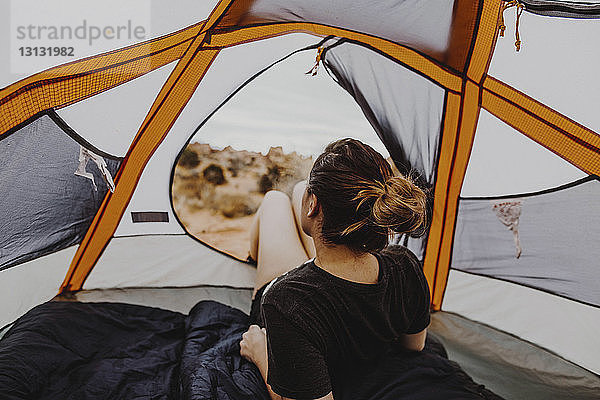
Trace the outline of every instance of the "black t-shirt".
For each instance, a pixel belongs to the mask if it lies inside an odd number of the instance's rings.
[[[260,301],[260,317],[257,322],[266,327],[268,348],[268,382],[277,394],[294,399],[315,399],[342,388],[354,376],[359,376],[361,370],[365,372],[392,348],[394,341],[404,334],[418,333],[429,325],[429,289],[419,261],[413,253],[401,246],[391,246],[376,255],[379,262],[379,275],[377,284],[356,283],[332,275],[309,261],[273,281],[259,292],[256,302]]]

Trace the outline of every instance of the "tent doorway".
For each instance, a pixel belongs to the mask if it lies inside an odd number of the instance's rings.
[[[354,100],[330,78],[324,68],[320,67],[317,75],[304,74],[314,63],[314,50],[301,52],[274,66],[252,81],[233,97],[199,129],[179,156],[173,173],[172,194],[174,211],[189,233],[209,245],[242,260],[248,256],[249,231],[253,216],[266,192],[274,188],[290,194],[295,183],[306,178],[314,160],[328,143],[342,137],[355,137],[372,146],[388,158],[389,154]]]

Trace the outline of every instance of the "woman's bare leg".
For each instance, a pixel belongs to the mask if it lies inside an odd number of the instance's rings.
[[[259,224],[259,217],[260,207],[255,214],[253,220],[250,230],[250,244],[249,255],[254,261],[258,260]]]
[[[309,258],[314,258],[316,254],[315,249],[314,242],[311,237],[304,233],[301,226],[301,222],[302,200],[304,192],[306,188],[306,181],[299,181],[295,186],[293,190],[292,199],[292,203],[296,224],[298,230],[298,234],[302,242],[305,251]]]
[[[287,195],[278,191],[271,191],[266,194],[256,215],[251,231],[250,255],[257,260],[257,270],[255,282],[254,295],[260,287],[286,272],[300,265],[308,259],[299,236],[291,203]]]

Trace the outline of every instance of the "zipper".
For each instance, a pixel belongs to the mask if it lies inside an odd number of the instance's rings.
[[[526,11],[542,15],[562,17],[581,18],[600,18],[600,2],[596,3],[573,2],[569,1],[528,0],[519,0],[525,7]]]

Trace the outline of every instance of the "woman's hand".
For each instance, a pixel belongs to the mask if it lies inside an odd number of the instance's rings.
[[[266,369],[267,365],[267,353],[266,332],[265,328],[261,328],[257,325],[250,325],[249,330],[242,335],[242,340],[240,343],[240,353],[243,357],[252,362],[260,369]]]

